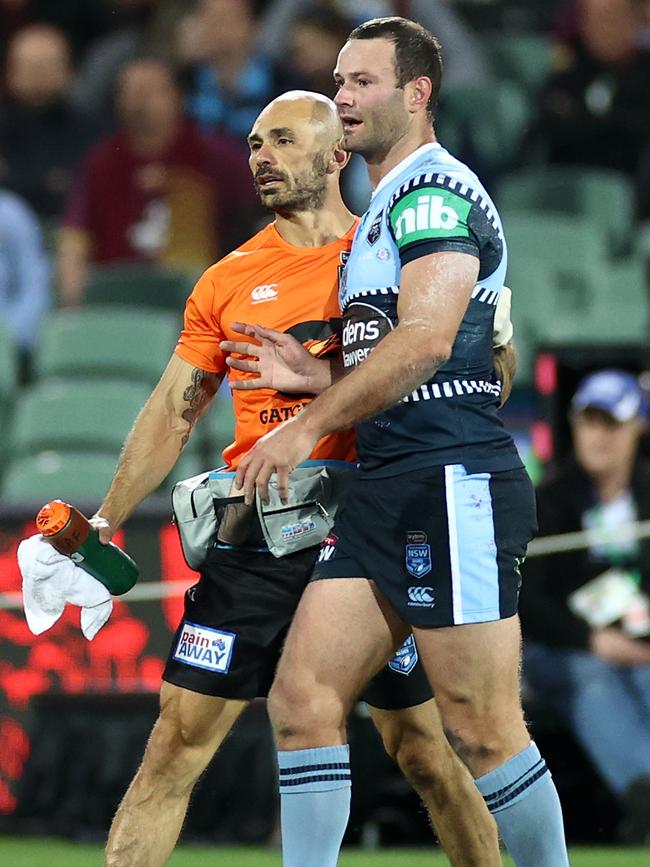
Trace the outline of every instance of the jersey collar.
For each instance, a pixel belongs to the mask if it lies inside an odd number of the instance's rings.
[[[421,156],[429,150],[442,149],[442,146],[437,142],[429,142],[419,147],[407,156],[384,176],[372,193],[371,200],[386,186]]]

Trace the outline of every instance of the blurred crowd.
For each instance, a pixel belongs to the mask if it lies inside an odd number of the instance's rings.
[[[471,95],[488,91],[500,75],[499,56],[480,27],[472,26],[471,3],[421,0],[266,0],[95,0],[0,0],[2,87],[0,102],[0,309],[23,354],[25,376],[40,322],[49,307],[82,303],[90,268],[145,262],[194,274],[249,236],[266,219],[253,194],[247,167],[245,137],[257,113],[276,94],[294,87],[334,93],[332,73],[338,50],[352,26],[371,16],[399,13],[418,19],[439,36],[444,48],[445,72],[439,130],[442,141],[490,183],[509,170],[529,164],[576,163],[623,172],[636,183],[638,220],[650,219],[650,30],[647,5],[637,0],[566,0],[558,3],[547,36],[551,47],[548,64],[528,75],[532,82],[518,127],[502,132],[492,146],[468,117]],[[354,159],[345,178],[346,199],[354,210],[362,212],[370,194],[364,168]]]

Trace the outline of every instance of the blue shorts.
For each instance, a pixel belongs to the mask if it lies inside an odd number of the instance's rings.
[[[387,478],[370,478],[361,473],[352,479],[330,535],[322,544],[312,580],[359,577],[373,579],[405,623],[424,628],[494,621],[512,616],[517,610],[521,581],[520,570],[528,543],[537,531],[535,498],[532,484],[524,468],[491,473],[467,473],[461,464],[453,464],[420,470]]]

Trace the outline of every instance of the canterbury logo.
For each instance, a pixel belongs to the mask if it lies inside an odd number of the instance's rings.
[[[411,602],[422,605],[432,606],[435,602],[435,598],[433,595],[433,587],[427,586],[412,586],[408,588],[408,597]]]
[[[259,303],[274,300],[279,295],[275,288],[279,284],[265,284],[256,287],[252,290],[251,295],[252,303]]]

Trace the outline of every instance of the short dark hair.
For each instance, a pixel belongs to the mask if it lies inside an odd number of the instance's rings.
[[[432,81],[432,92],[427,105],[427,113],[433,122],[440,89],[443,65],[440,42],[432,33],[416,21],[396,16],[372,19],[356,27],[349,35],[348,40],[390,39],[394,44],[395,70],[398,87],[402,88],[409,82],[420,76],[427,76]]]

